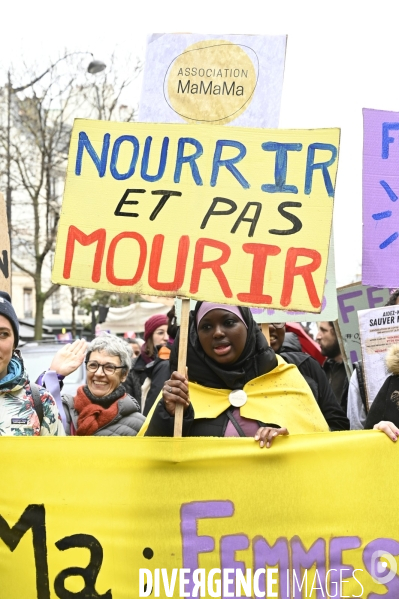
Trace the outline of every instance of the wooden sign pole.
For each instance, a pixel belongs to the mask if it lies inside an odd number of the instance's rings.
[[[11,275],[10,252],[10,240],[8,230],[6,207],[3,194],[0,191],[0,221],[1,225],[0,230],[0,291],[6,291],[11,297]]]
[[[181,316],[178,361],[178,371],[181,375],[186,376],[187,347],[188,341],[189,318],[190,304],[190,300],[183,298],[182,301]],[[177,404],[175,411],[174,437],[182,437],[182,432],[184,409],[181,404]]]
[[[261,326],[262,333],[264,334],[269,345],[270,345],[270,341],[269,324],[267,323],[262,323]]]

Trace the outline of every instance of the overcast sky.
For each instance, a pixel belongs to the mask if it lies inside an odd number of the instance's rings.
[[[360,274],[362,218],[361,214],[362,132],[362,107],[399,111],[398,36],[399,1],[395,0],[371,3],[337,0],[332,2],[297,0],[246,0],[241,4],[236,0],[202,0],[198,3],[179,0],[164,0],[95,2],[91,0],[70,0],[64,3],[45,0],[21,0],[2,7],[2,25],[0,35],[0,57],[3,74],[10,63],[17,69],[22,60],[45,65],[67,50],[89,50],[99,59],[105,60],[114,51],[144,58],[146,35],[152,32],[190,32],[207,33],[288,34],[288,41],[280,122],[282,128],[341,127],[341,143],[334,219],[337,283],[344,286]],[[136,103],[139,96],[139,80],[131,91],[131,102]]]

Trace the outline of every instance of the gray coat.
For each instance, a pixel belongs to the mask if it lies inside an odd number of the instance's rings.
[[[140,412],[139,406],[135,399],[128,395],[118,400],[118,413],[116,417],[105,426],[99,429],[93,436],[136,436],[146,418]],[[72,422],[76,432],[78,426],[78,413],[74,407],[74,398],[70,395],[63,395],[62,400],[67,422],[67,427],[66,434],[70,436],[70,427]]]

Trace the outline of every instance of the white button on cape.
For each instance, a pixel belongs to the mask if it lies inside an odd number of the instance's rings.
[[[247,395],[245,391],[243,390],[233,390],[229,395],[229,400],[232,406],[236,407],[240,407],[244,405],[247,401]]]

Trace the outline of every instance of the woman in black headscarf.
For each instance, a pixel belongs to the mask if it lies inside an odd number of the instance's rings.
[[[179,334],[172,349],[170,360],[172,376],[164,385],[162,396],[149,416],[142,432],[150,436],[173,436],[175,406],[179,403],[184,405],[183,436],[252,436],[263,446],[269,447],[275,435],[288,435],[288,426],[292,432],[306,432],[327,431],[328,427],[307,384],[293,365],[288,365],[274,353],[256,324],[249,309],[205,302],[199,302],[190,317],[187,359],[188,375],[190,382],[176,371],[179,342]]]

